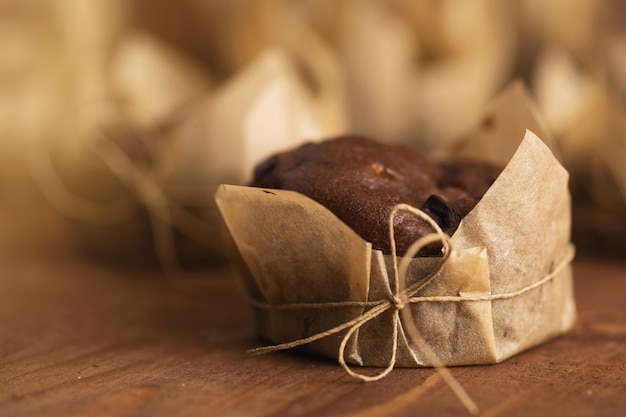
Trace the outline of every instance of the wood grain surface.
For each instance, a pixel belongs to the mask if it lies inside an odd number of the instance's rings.
[[[227,266],[196,268],[173,282],[155,268],[98,263],[75,256],[62,236],[62,224],[44,219],[20,222],[21,214],[0,212],[0,416],[269,416],[465,416],[469,414],[433,369],[396,369],[384,380],[367,384],[350,379],[335,362],[288,352],[248,358],[244,351],[258,345],[247,306],[239,297],[235,273]],[[483,416],[626,416],[626,262],[579,258],[574,263],[579,318],[575,329],[569,334],[496,365],[452,368],[452,372],[479,406]]]

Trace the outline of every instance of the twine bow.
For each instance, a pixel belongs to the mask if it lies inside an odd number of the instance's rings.
[[[410,305],[421,302],[473,302],[512,298],[541,286],[551,280],[572,260],[574,253],[572,248],[555,268],[547,275],[540,280],[517,291],[501,294],[449,296],[416,296],[417,293],[428,285],[437,277],[447,261],[452,250],[450,238],[429,215],[418,209],[406,204],[399,204],[393,208],[389,218],[389,230],[393,271],[393,288],[383,300],[362,302],[356,301],[313,303],[300,303],[273,305],[252,299],[249,301],[257,307],[274,310],[287,310],[317,308],[322,309],[329,308],[362,307],[367,309],[358,317],[320,333],[308,337],[285,343],[251,349],[247,353],[254,355],[289,349],[316,341],[337,333],[347,330],[341,341],[338,352],[338,360],[343,369],[351,376],[366,382],[377,381],[388,375],[395,368],[399,334],[402,329],[408,337],[411,346],[420,350],[434,366],[447,384],[471,414],[477,415],[479,410],[476,404],[444,365],[421,335],[411,314]],[[394,311],[391,316],[392,336],[392,350],[387,367],[375,375],[368,375],[354,371],[345,361],[345,352],[348,341],[365,324],[390,310]],[[394,235],[393,220],[399,210],[409,211],[429,223],[435,232],[424,236],[412,244],[398,265]],[[407,287],[406,282],[409,266],[415,255],[424,247],[435,242],[442,243],[442,257],[436,268],[425,278]],[[419,362],[413,349],[408,349],[415,361]]]
[[[136,201],[146,209],[154,239],[154,247],[157,258],[164,272],[174,276],[181,272],[178,259],[174,234],[176,230],[188,238],[217,252],[222,249],[207,242],[207,237],[215,234],[208,224],[166,193],[158,178],[158,174],[155,169],[139,167],[132,159],[101,127],[97,121],[77,118],[77,128],[88,138],[85,142],[86,148],[93,152],[122,184],[132,193],[134,200],[121,199],[109,202],[96,202],[80,196],[69,189],[53,165],[49,152],[42,146],[31,145],[28,150],[28,162],[33,176],[50,203],[62,213],[79,221],[100,226],[110,226],[130,219],[137,211]],[[194,102],[190,101],[153,127],[150,132],[159,134],[178,122],[184,110]],[[153,160],[159,159],[154,147],[141,131],[133,131]],[[86,132],[99,132],[94,138]]]

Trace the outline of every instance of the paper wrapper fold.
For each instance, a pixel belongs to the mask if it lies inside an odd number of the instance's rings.
[[[538,137],[528,130],[522,143],[502,173],[477,206],[464,219],[450,241],[453,250],[438,275],[418,293],[417,297],[452,296],[457,301],[426,301],[407,304],[416,329],[441,362],[446,366],[496,363],[572,328],[576,315],[572,283],[570,231],[570,198],[567,185],[568,174]],[[244,290],[255,301],[259,333],[274,343],[290,342],[323,332],[362,315],[367,307],[357,306],[294,308],[280,308],[292,304],[383,300],[391,294],[392,257],[376,250],[325,208],[308,198],[295,192],[223,185],[217,190],[216,201],[240,256]],[[403,325],[394,344],[391,309],[365,323],[349,341],[344,352],[346,362],[367,366],[388,366],[395,345],[398,366],[434,366],[432,358],[408,339]],[[411,261],[406,286],[425,278],[441,262],[441,258],[416,258]],[[337,358],[344,331],[308,344],[310,351]],[[535,284],[551,274],[553,278],[517,296],[498,300],[499,295],[512,293]],[[483,296],[482,301],[461,299]]]

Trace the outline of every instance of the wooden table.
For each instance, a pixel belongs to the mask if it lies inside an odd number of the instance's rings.
[[[257,345],[248,308],[238,295],[234,272],[227,266],[194,269],[187,277],[173,283],[154,268],[100,264],[75,256],[61,237],[62,224],[52,221],[16,221],[25,216],[4,212],[0,214],[0,416],[349,416],[469,415],[439,375],[433,369],[396,369],[382,381],[366,384],[350,379],[335,362],[291,353],[276,353],[259,357],[247,357],[245,350]],[[497,365],[453,368],[452,373],[481,407],[481,416],[626,416],[626,262],[579,258],[574,262],[579,319],[573,332]],[[42,232],[34,235],[33,226]]]

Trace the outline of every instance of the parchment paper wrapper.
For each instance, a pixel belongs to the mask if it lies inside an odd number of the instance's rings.
[[[442,149],[439,153],[452,157],[472,158],[504,166],[513,156],[519,145],[519,138],[523,136],[527,129],[535,133],[552,151],[561,163],[561,152],[551,132],[545,119],[524,83],[516,79],[488,103],[479,115],[478,122],[469,132],[458,137],[452,145],[446,149]]]
[[[334,111],[333,118],[324,111],[330,99],[324,95],[314,95],[305,84],[294,60],[281,48],[269,48],[225,83],[214,87],[191,62],[144,33],[132,32],[115,52],[110,71],[111,96],[120,100],[104,99],[102,105],[87,107],[72,139],[59,146],[61,162],[57,164],[67,192],[50,192],[51,200],[61,201],[62,211],[75,215],[77,202],[92,209],[94,215],[74,216],[78,221],[72,223],[80,246],[88,252],[118,258],[150,257],[155,246],[160,257],[178,257],[191,260],[212,259],[224,253],[220,219],[212,194],[221,182],[244,184],[255,164],[268,155],[304,141],[335,134],[345,129],[340,112]],[[44,173],[42,188],[52,189]],[[144,75],[146,66],[159,68]]]
[[[626,107],[620,98],[617,89],[605,85],[596,78],[581,69],[577,62],[562,50],[554,49],[545,52],[537,64],[534,87],[539,103],[553,131],[562,151],[564,164],[571,174],[570,186],[573,202],[573,237],[580,249],[606,255],[623,256],[626,250],[626,169],[623,164],[626,159]]]
[[[336,26],[334,36],[341,57],[348,84],[349,107],[353,131],[362,132],[388,142],[414,142],[417,135],[422,147],[433,149],[446,145],[471,126],[481,109],[505,82],[513,61],[515,30],[514,13],[509,4],[488,0],[483,0],[460,4],[454,1],[422,2],[400,0],[391,2],[350,1],[346,2],[316,2],[317,7],[331,6],[340,9],[330,16],[343,16]]]
[[[67,131],[63,139],[46,148],[33,149],[30,156],[32,169],[48,198],[59,211],[67,216],[78,247],[86,253],[113,258],[144,258],[150,256],[153,239],[151,226],[134,180],[127,175],[122,175],[110,165],[129,165],[137,176],[160,184],[169,176],[173,166],[180,164],[175,155],[180,145],[175,137],[183,123],[192,103],[199,101],[211,90],[211,78],[183,56],[147,32],[136,31],[120,31],[115,40],[101,39],[97,53],[85,54],[83,66],[88,66],[90,70],[80,71],[69,99],[71,108]],[[82,44],[76,40],[76,54],[80,55]],[[54,165],[46,173],[47,162]],[[98,33],[94,37],[99,39],[105,35]]]
[[[576,319],[570,262],[573,249],[570,243],[570,199],[567,186],[568,174],[540,139],[528,131],[515,155],[481,201],[464,219],[451,239],[452,253],[437,277],[419,292],[417,296],[450,296],[494,295],[517,291],[541,280],[560,265],[555,277],[540,286],[510,299],[464,302],[429,302],[408,305],[418,331],[445,366],[496,363],[569,330]],[[391,257],[375,250],[328,210],[305,196],[294,192],[223,185],[216,192],[216,200],[236,246],[241,262],[243,289],[254,299],[273,306],[285,304],[381,300],[389,291]],[[361,307],[293,309],[285,310],[255,307],[259,333],[274,343],[288,342],[316,334],[360,316],[365,310]],[[365,324],[348,343],[345,353],[346,362],[368,366],[388,366],[392,345],[391,310]],[[396,366],[432,366],[432,358],[408,343],[403,329],[398,337]],[[416,258],[411,261],[406,286],[421,279],[436,267],[439,258]],[[337,358],[342,333],[309,344],[310,351]]]
[[[222,227],[221,220],[213,199],[213,194],[218,185],[224,182],[243,184],[249,181],[255,165],[270,155],[307,141],[313,141],[325,136],[334,135],[345,130],[345,120],[340,112],[335,112],[335,118],[327,113],[329,98],[323,95],[314,95],[303,82],[291,57],[282,48],[268,48],[234,77],[222,86],[190,115],[184,126],[177,132],[175,157],[178,161],[162,184],[168,195],[186,207],[195,207],[202,216],[209,247],[219,251],[223,250]]]

